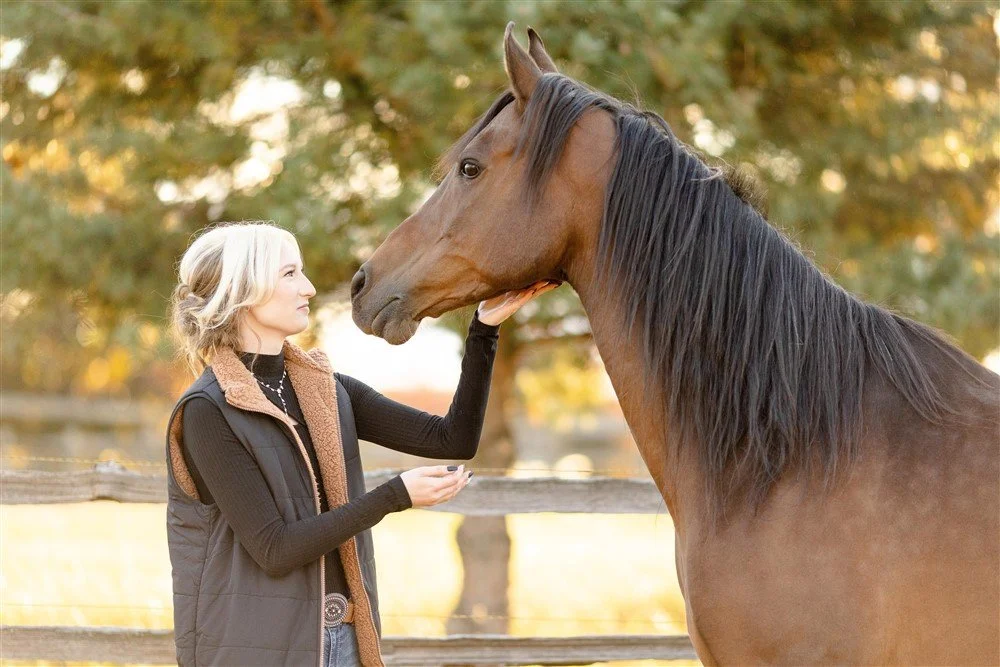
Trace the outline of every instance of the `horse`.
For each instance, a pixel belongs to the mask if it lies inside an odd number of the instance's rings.
[[[510,86],[438,162],[443,180],[425,203],[389,234],[351,280],[352,316],[358,327],[395,345],[410,339],[422,319],[511,292],[566,282],[577,292],[634,440],[676,526],[675,561],[691,642],[703,664],[1000,664],[1000,379],[933,329],[861,299],[836,285],[767,220],[752,185],[735,170],[709,165],[676,137],[662,117],[611,97],[559,73],[538,34],[529,27],[527,51],[513,38],[511,22],[503,35],[504,62]]]

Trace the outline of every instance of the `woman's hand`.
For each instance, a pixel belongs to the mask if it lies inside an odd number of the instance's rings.
[[[482,301],[478,307],[479,320],[485,324],[492,326],[498,325],[508,318],[522,306],[529,301],[543,293],[559,287],[562,283],[547,280],[537,282],[526,289],[507,292],[497,297]]]
[[[449,501],[457,495],[468,483],[472,473],[466,473],[463,465],[459,465],[455,471],[449,471],[447,466],[427,466],[415,468],[400,474],[411,500],[413,508],[428,507]]]

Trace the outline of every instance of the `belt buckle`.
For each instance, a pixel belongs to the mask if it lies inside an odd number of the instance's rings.
[[[324,625],[330,627],[335,627],[341,625],[348,611],[348,599],[343,595],[339,593],[328,593],[324,599]]]

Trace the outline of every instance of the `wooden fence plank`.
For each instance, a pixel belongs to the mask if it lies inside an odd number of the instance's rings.
[[[387,665],[423,666],[449,664],[499,663],[509,665],[580,665],[615,660],[637,660],[648,659],[671,660],[697,660],[696,654],[687,636],[618,635],[608,636],[547,637],[513,637],[498,635],[456,635],[442,638],[411,638],[393,637],[383,641],[383,652]]]
[[[143,474],[123,469],[119,464],[110,463],[98,463],[93,469],[81,471],[55,472],[27,470],[0,470],[0,504],[39,504],[85,502],[93,500],[107,499],[125,502],[166,503],[166,475]]]
[[[474,516],[500,516],[510,514],[541,512],[627,514],[666,514],[662,498],[650,480],[603,478],[576,479],[487,477],[474,477],[468,487],[453,500],[428,509]],[[93,470],[65,472],[2,470],[0,474],[0,504],[34,504],[84,502],[101,499],[125,502],[166,503],[166,479],[164,475],[142,474],[126,470],[113,463],[95,465]],[[394,471],[366,472],[366,488],[373,488],[395,475]]]
[[[441,638],[385,637],[381,642],[386,663],[390,666],[425,666],[429,665],[485,663],[561,665],[586,664],[599,661],[652,659],[667,660],[697,660],[689,639],[683,636],[619,635],[563,637],[513,637],[498,635],[455,635]],[[0,626],[0,642],[5,660],[33,660],[96,661],[117,663],[175,664],[175,656],[172,631],[101,627]]]
[[[76,627],[8,626],[0,626],[0,641],[4,660],[94,661],[120,663],[177,664],[172,630],[154,630],[106,627]]]
[[[170,410],[170,403],[117,399],[99,399],[47,394],[4,391],[0,395],[0,422],[26,422],[69,423],[97,427],[129,427],[138,428],[151,424],[158,424],[164,421]]]

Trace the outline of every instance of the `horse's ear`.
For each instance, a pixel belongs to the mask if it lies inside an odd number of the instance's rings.
[[[518,102],[519,107],[523,109],[535,87],[542,73],[539,67],[531,57],[516,40],[512,33],[515,22],[509,22],[506,28],[504,39],[505,61],[505,68],[511,84],[511,88]]]
[[[545,49],[543,41],[535,30],[530,26],[528,27],[529,45],[529,53],[540,69],[544,73],[557,73],[558,70],[554,62]]]

